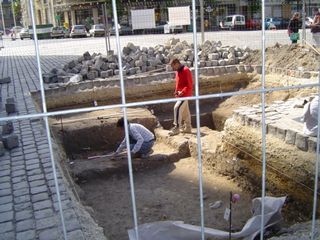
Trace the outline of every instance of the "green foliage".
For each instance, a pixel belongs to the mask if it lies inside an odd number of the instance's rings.
[[[21,1],[19,0],[12,0],[13,2],[13,9],[14,13],[17,23],[20,23],[22,18],[21,7]]]
[[[292,4],[292,6],[294,2],[295,4],[296,2],[297,10],[302,9],[302,5],[303,1],[301,0],[283,0],[283,4]]]
[[[118,19],[122,19],[121,18],[126,10],[123,5],[121,0],[116,0],[116,4],[117,10]],[[107,5],[108,16],[114,17],[113,14],[112,0],[107,0],[105,1]]]

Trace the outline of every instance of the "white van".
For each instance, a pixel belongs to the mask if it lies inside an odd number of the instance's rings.
[[[245,29],[245,16],[241,15],[228,15],[230,16],[226,16],[222,22],[220,22],[220,27],[223,29]]]

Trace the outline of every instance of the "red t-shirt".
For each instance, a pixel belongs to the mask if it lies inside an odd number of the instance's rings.
[[[179,96],[176,95],[176,97],[187,97],[192,96],[193,89],[193,85],[192,74],[189,68],[185,66],[182,66],[176,73],[176,78],[175,76],[176,82],[176,86],[175,93],[176,93],[179,91],[183,93]]]

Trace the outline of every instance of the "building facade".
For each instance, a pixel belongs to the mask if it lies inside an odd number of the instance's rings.
[[[76,24],[80,24],[89,25],[102,22],[102,5],[105,1],[92,1],[76,0],[72,1],[68,0],[35,0],[33,6],[37,24],[52,24],[56,26],[66,24],[70,26]],[[22,0],[21,3],[23,23],[26,26],[31,24],[31,13],[29,4],[29,0]]]
[[[3,16],[4,20],[4,24],[5,28],[10,28],[14,26],[14,17],[12,9],[12,2],[8,0],[3,0],[2,2]],[[2,30],[3,26],[2,17],[0,17],[0,27]]]
[[[46,24],[50,23],[56,26],[59,25],[70,26],[76,24],[81,24],[86,25],[88,29],[92,24],[103,23],[103,5],[106,1],[104,0],[34,0],[34,10],[37,24]],[[256,17],[261,18],[261,0],[204,0],[204,15],[206,19],[211,19],[213,25],[218,23],[224,16],[234,14],[242,14],[249,18]],[[117,2],[119,21],[124,24],[131,24],[130,9],[155,8],[156,22],[163,22],[168,20],[167,11],[167,7],[182,6],[187,6],[192,4],[192,0],[171,0],[167,1],[159,0],[146,0],[142,1],[122,0]],[[285,5],[284,0],[266,0],[265,13],[265,17],[280,17],[289,18],[293,12],[299,10],[297,3],[293,2]],[[21,5],[23,21],[23,25],[27,26],[31,24],[31,20],[29,0],[21,0]],[[306,6],[306,12],[308,16],[313,7],[319,6],[319,0],[305,0]],[[112,15],[111,6],[108,5],[108,17],[112,22]],[[197,15],[200,16],[200,7],[196,6]],[[107,1],[110,5],[112,1]],[[302,0],[298,1],[301,5]]]

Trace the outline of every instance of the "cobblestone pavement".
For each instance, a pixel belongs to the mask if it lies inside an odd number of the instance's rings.
[[[19,146],[11,150],[5,150],[4,155],[0,157],[0,240],[23,240],[36,239],[51,240],[63,239],[62,227],[59,212],[52,166],[44,124],[42,119],[13,120],[14,132],[19,138]],[[11,82],[0,85],[2,99],[0,117],[29,114],[36,113],[36,108],[29,92],[33,90],[39,89],[38,71],[34,54],[34,48],[31,44],[24,46],[25,42],[19,40],[12,42],[6,39],[5,48],[0,51],[0,78],[11,76]],[[79,216],[78,205],[73,201],[73,197],[67,189],[67,184],[58,168],[57,173],[64,216],[68,239],[101,239],[101,236],[87,238],[83,227]],[[60,56],[58,50],[59,46],[55,46],[56,55],[47,56],[43,48],[41,61],[44,71],[69,60],[74,56]],[[14,98],[18,113],[7,115],[4,105],[7,98]],[[5,124],[0,118],[0,124]]]

